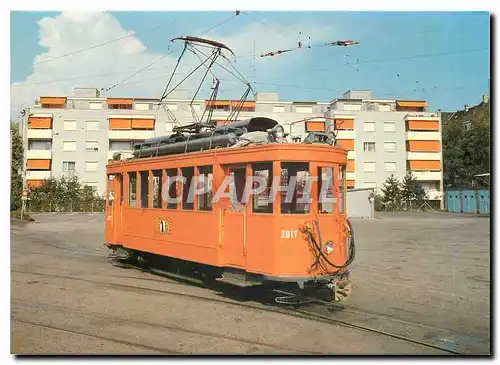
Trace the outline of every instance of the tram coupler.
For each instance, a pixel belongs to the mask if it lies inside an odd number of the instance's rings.
[[[331,279],[326,285],[326,288],[332,291],[332,298],[331,296],[333,302],[337,302],[345,300],[351,291],[351,283],[349,279],[348,274],[340,277]]]

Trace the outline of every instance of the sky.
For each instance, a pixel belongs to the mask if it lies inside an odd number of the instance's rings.
[[[373,99],[408,99],[429,101],[429,110],[454,111],[481,102],[481,95],[488,92],[490,73],[489,37],[490,15],[485,12],[243,12],[236,16],[234,12],[155,12],[11,12],[11,116],[18,114],[21,108],[30,106],[40,96],[71,96],[73,87],[95,87],[102,90],[100,95],[112,97],[160,97],[182,50],[182,42],[169,42],[172,38],[185,35],[200,36],[226,43],[236,54],[219,60],[219,64],[230,70],[235,66],[256,92],[278,92],[283,101],[331,101],[351,89],[371,90]],[[216,64],[212,71],[221,81],[220,98],[239,99],[245,90],[245,84]],[[181,60],[173,81],[177,82],[201,62],[188,51]],[[180,88],[194,93],[204,73],[202,68]],[[263,53],[297,47],[299,40],[303,48],[272,57],[259,57]],[[323,46],[337,40],[355,40],[361,43],[348,47]],[[208,97],[213,76],[209,74],[199,94],[202,99]],[[210,49],[200,48],[205,53]]]

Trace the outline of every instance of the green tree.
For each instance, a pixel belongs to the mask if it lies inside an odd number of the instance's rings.
[[[21,205],[21,195],[23,188],[23,180],[22,176],[23,166],[23,158],[24,152],[22,139],[19,133],[18,124],[12,121],[10,125],[11,145],[11,202],[10,207],[11,211],[20,209]]]
[[[417,208],[423,204],[428,198],[427,193],[417,179],[413,176],[411,172],[408,172],[403,179],[401,186],[401,199],[405,204],[407,209]]]
[[[468,112],[443,124],[443,151],[444,183],[446,187],[469,187],[474,184],[479,185],[489,185],[489,180],[480,180],[473,175],[490,172],[490,115],[489,104],[482,104],[473,108]],[[465,127],[464,122],[470,120],[470,129]]]
[[[58,179],[52,178],[45,180],[40,186],[33,189],[30,198],[30,211],[58,211],[63,212],[94,211],[104,211],[104,199],[98,195],[92,187],[81,184],[77,176],[68,178],[62,177]]]
[[[401,192],[400,183],[397,178],[396,179],[392,173],[391,175],[386,181],[381,189],[382,193],[382,203],[384,206],[385,210],[389,210],[392,211],[400,209],[401,203]]]

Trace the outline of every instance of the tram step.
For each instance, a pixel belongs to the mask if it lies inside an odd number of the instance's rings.
[[[254,286],[262,284],[261,282],[257,281],[248,280],[246,276],[247,275],[242,274],[230,273],[223,273],[221,278],[216,278],[217,281],[222,282],[241,287],[247,287]]]

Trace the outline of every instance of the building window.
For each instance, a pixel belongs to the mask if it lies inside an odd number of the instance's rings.
[[[177,201],[176,203],[177,195],[177,181],[174,180],[177,176],[177,169],[173,168],[174,169],[167,169],[166,171],[167,181],[166,181],[168,188],[168,192],[167,209],[177,209]]]
[[[86,130],[89,131],[98,131],[99,129],[99,121],[86,121]]]
[[[375,172],[376,170],[376,163],[374,162],[364,162],[364,172]]]
[[[63,161],[63,172],[74,172],[75,170],[75,162],[73,161]]]
[[[152,182],[153,208],[162,208],[162,170],[153,170],[152,173],[153,180]]]
[[[344,103],[344,110],[349,111],[361,111],[362,106],[360,105],[362,104],[356,104]]]
[[[135,103],[134,105],[134,109],[136,110],[145,111],[149,111],[151,108],[151,104],[149,103]]]
[[[183,178],[182,193],[182,198],[181,209],[188,210],[194,210],[194,194],[190,194],[192,181],[194,176],[194,167],[186,167],[181,169],[181,174]]]
[[[90,102],[89,104],[89,108],[93,110],[98,110],[102,109],[102,107],[103,103],[101,102]]]
[[[284,113],[285,111],[285,107],[283,106],[274,106],[273,108],[273,112],[276,113]]]
[[[64,130],[67,131],[75,131],[76,129],[76,121],[72,120],[65,120],[64,123]]]
[[[85,164],[85,171],[88,172],[93,172],[97,171],[98,166],[98,162],[96,161],[86,161]]]
[[[148,208],[149,206],[149,171],[141,171],[140,174],[140,194],[141,208]]]
[[[92,152],[100,150],[99,149],[99,142],[97,141],[86,141],[86,143],[85,147],[86,151]]]
[[[132,141],[109,141],[109,150],[112,151],[131,151],[133,148]]]
[[[388,172],[395,172],[396,170],[396,162],[385,162],[385,171]]]
[[[90,188],[93,192],[96,192],[97,191],[98,183],[96,182],[85,182],[85,186]]]
[[[56,109],[61,109],[66,107],[66,103],[64,104],[41,104],[42,109],[43,108]]]
[[[313,107],[311,106],[295,106],[295,112],[298,113],[313,113]]]
[[[128,198],[129,198],[128,202],[128,206],[131,207],[136,207],[137,193],[137,176],[136,172],[130,172],[128,173],[129,183],[129,194]]]
[[[108,109],[115,109],[128,110],[132,110],[132,104],[108,104]]]
[[[29,140],[28,143],[28,150],[51,150],[52,144],[51,140]]]
[[[395,152],[396,150],[396,142],[384,142],[384,151],[389,152]]]
[[[390,112],[391,110],[391,106],[387,104],[379,104],[378,107],[378,111],[385,112]]]
[[[384,122],[384,132],[395,132],[396,130],[396,123],[394,122],[388,121],[390,122]]]
[[[364,188],[376,188],[376,184],[377,186],[376,182],[364,182]]]
[[[201,191],[201,194],[197,195],[198,206],[198,210],[203,211],[212,211],[212,183],[213,179],[212,166],[198,166],[197,187],[197,191]]]
[[[375,130],[375,122],[364,122],[363,124],[363,128],[364,132],[374,132]]]
[[[229,104],[225,105],[210,105],[210,104],[206,106],[206,109],[210,109],[216,111],[230,111],[230,107]]]
[[[76,141],[63,141],[63,151],[76,151]]]
[[[366,152],[375,152],[375,142],[364,142],[363,149]]]

